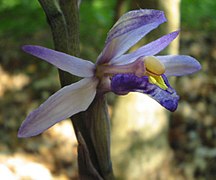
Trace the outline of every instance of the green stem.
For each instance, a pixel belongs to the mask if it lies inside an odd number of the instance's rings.
[[[109,117],[107,112],[107,108],[105,98],[102,94],[101,96],[96,97],[90,106],[87,111],[78,114],[73,117],[73,121],[76,133],[80,132],[88,148],[90,158],[93,165],[95,169],[98,173],[104,179],[110,180],[114,179],[114,177],[112,169],[112,165],[110,157],[110,122]],[[89,172],[88,165],[89,163],[87,158],[85,161],[79,162],[79,166],[81,173],[85,178],[87,175],[93,179],[98,179],[100,178],[92,175],[93,173]],[[78,149],[79,153],[83,152],[83,147]],[[79,137],[78,140],[79,142]]]
[[[84,112],[75,115],[71,118],[79,144],[78,147],[78,156],[79,174],[81,179],[105,179],[110,180],[114,178],[110,156],[110,122],[109,117],[107,112],[107,108],[105,98],[103,95],[98,95],[94,100],[88,109]],[[53,35],[54,44],[56,50],[64,52],[75,56],[79,56],[79,10],[77,4],[77,0],[62,0],[58,1],[54,0],[39,0],[39,1],[45,12]],[[75,82],[79,79],[63,71],[59,70],[60,79],[62,86]]]
[[[54,0],[39,0],[40,3],[47,17],[47,20],[50,26],[52,32],[54,44],[57,51],[58,50],[67,53],[68,51],[68,42],[67,40],[68,36],[66,20],[65,21],[64,15],[58,3]]]

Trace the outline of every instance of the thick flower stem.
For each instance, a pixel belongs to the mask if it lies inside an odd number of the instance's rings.
[[[76,115],[71,118],[75,131],[78,141],[78,159],[79,171],[80,179],[86,179],[90,180],[105,179],[110,180],[114,179],[114,177],[112,169],[112,165],[110,157],[110,123],[106,105],[105,97],[102,95],[98,95],[90,106],[87,110]],[[53,35],[54,44],[56,50],[64,52],[75,56],[79,56],[79,13],[78,4],[77,0],[63,0],[59,1],[53,0],[39,0],[39,1],[45,12]],[[77,81],[77,78],[74,77],[63,71],[59,71],[61,84],[64,86],[72,83]]]
[[[75,128],[75,132],[80,134],[80,135],[77,134],[78,140],[80,142],[82,138],[84,139],[88,149],[88,153],[84,145],[77,149],[79,153],[81,152],[85,154],[86,157],[91,156],[91,163],[87,157],[83,162],[79,162],[79,166],[81,173],[80,172],[81,177],[89,177],[89,179],[101,179],[99,178],[110,180],[114,179],[112,168],[112,165],[110,157],[110,123],[105,101],[105,97],[102,95],[95,98],[95,99],[87,111],[83,112],[73,116],[73,123]],[[89,165],[93,163],[94,171],[93,171],[87,167],[92,167]],[[97,174],[92,174],[96,169]],[[83,136],[80,138],[78,137],[81,135]],[[84,158],[81,156],[77,158]],[[79,143],[79,145],[81,144],[83,143]]]

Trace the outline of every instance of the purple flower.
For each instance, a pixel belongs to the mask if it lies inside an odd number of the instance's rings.
[[[179,97],[176,93],[176,92],[170,85],[165,75],[162,75],[164,82],[167,87],[165,90],[161,88],[160,88],[156,85],[149,82],[149,77],[147,76],[137,77],[136,75],[132,74],[118,74],[113,76],[111,83],[112,91],[117,94],[122,95],[126,94],[130,92],[139,92],[147,94],[158,102],[167,109],[171,111],[175,111],[177,107],[178,103]]]
[[[37,135],[41,133],[56,123],[70,117],[78,112],[85,111],[89,106],[97,94],[105,93],[110,91],[122,95],[131,92],[141,92],[147,94],[169,110],[174,111],[177,107],[179,98],[174,89],[168,84],[167,76],[180,76],[193,73],[199,70],[201,67],[198,61],[189,56],[178,55],[172,56],[154,56],[159,52],[165,48],[179,33],[179,31],[172,32],[142,47],[131,53],[125,54],[128,50],[148,33],[166,21],[163,11],[153,10],[136,10],[124,14],[116,23],[109,32],[106,40],[105,47],[97,59],[95,64],[89,61],[60,52],[38,46],[29,45],[23,46],[23,50],[28,53],[44,60],[52,64],[62,70],[83,78],[78,82],[64,87],[51,96],[38,108],[30,113],[22,124],[18,133],[18,137],[29,137]]]

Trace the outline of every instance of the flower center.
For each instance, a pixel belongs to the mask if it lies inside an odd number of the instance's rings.
[[[165,90],[169,89],[168,88],[163,79],[161,75],[164,73],[165,73],[165,68],[164,64],[161,63],[156,57],[152,56],[147,56],[149,57],[145,57],[144,62],[146,70],[146,73],[145,73],[149,78],[149,82],[156,85]]]
[[[116,74],[134,74],[139,77],[142,77],[145,71],[145,66],[143,60],[144,59],[139,59],[131,63],[123,65],[113,65],[105,64],[97,65],[96,67],[96,71],[95,73],[97,78],[101,79],[102,78],[106,76],[110,76],[110,77]]]

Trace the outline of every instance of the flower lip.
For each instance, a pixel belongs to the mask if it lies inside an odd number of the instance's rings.
[[[156,85],[149,82],[149,78],[147,76],[139,77],[133,74],[116,74],[111,80],[111,90],[116,94],[120,95],[124,95],[130,92],[140,92],[148,95],[159,103],[164,107],[172,112],[175,111],[178,105],[179,96],[176,93],[175,89],[172,88],[169,83],[165,75],[161,75],[160,77],[161,77],[168,88],[165,90]]]

